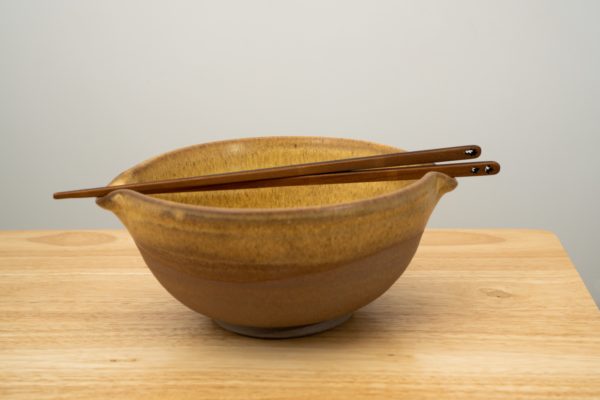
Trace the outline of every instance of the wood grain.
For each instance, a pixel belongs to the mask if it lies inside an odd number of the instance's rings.
[[[299,399],[330,398],[441,399],[497,399],[600,398],[600,314],[556,237],[551,232],[527,230],[436,230],[426,232],[416,257],[400,280],[383,297],[361,310],[344,326],[314,337],[280,341],[265,341],[247,338],[223,331],[209,320],[177,303],[156,281],[145,266],[128,234],[123,231],[25,231],[0,233],[0,399],[95,398],[188,398]]]

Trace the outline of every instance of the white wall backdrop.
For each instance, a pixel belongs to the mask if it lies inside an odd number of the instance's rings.
[[[477,143],[485,149],[484,158],[501,161],[504,169],[496,178],[462,179],[458,189],[443,199],[430,222],[431,227],[527,227],[556,231],[593,294],[600,301],[600,266],[598,261],[600,109],[600,1],[327,1],[65,1],[0,0],[0,229],[109,228],[120,226],[116,218],[88,200],[52,201],[53,191],[104,184],[123,169],[156,154],[185,145],[227,138],[269,135],[324,135],[366,139],[413,149]]]

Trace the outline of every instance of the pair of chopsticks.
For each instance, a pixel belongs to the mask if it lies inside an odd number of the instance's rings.
[[[452,161],[477,158],[481,153],[481,147],[472,145],[408,152],[404,152],[354,158],[334,160],[242,171],[183,178],[84,189],[54,193],[53,197],[57,199],[95,197],[102,197],[115,190],[128,189],[147,194],[217,190],[274,187],[283,186],[313,185],[417,179],[432,171],[439,172],[455,177],[494,175],[499,172],[500,166],[496,161],[441,164],[429,164],[437,162]]]

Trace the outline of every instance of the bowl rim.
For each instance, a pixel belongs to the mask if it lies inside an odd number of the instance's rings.
[[[301,214],[305,216],[318,216],[324,213],[343,214],[368,212],[382,207],[406,196],[440,179],[450,192],[459,184],[455,178],[439,172],[429,172],[421,178],[399,189],[376,196],[346,202],[323,205],[318,205],[295,207],[259,208],[223,207],[190,204],[153,197],[139,192],[127,189],[116,190],[96,200],[99,206],[116,196],[126,194],[153,205],[175,207],[183,211],[217,217],[232,216],[263,217],[269,215],[276,217],[288,218]],[[107,186],[112,186],[136,169],[142,168],[164,158],[202,146],[217,144],[239,143],[245,141],[277,139],[289,140],[294,139],[313,140],[317,139],[355,143],[360,143],[392,150],[405,151],[404,149],[365,140],[327,136],[277,135],[275,136],[262,136],[220,140],[186,146],[171,150],[149,158],[119,173]]]

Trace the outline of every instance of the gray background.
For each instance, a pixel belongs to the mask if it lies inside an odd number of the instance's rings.
[[[497,178],[463,179],[458,190],[443,198],[430,223],[431,227],[521,227],[547,229],[557,232],[596,299],[600,301],[600,276],[595,235],[598,229],[600,88],[600,2],[596,1],[293,1],[4,1],[0,1],[0,181],[2,189],[0,220],[1,229],[119,228],[117,219],[88,200],[51,201],[53,191],[103,184],[123,169],[156,154],[185,145],[227,138],[270,135],[324,135],[366,139],[412,149],[476,143],[485,148],[484,158],[501,160],[504,170]]]

